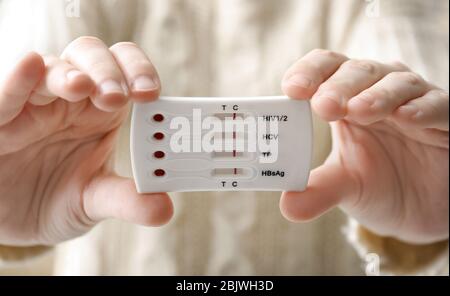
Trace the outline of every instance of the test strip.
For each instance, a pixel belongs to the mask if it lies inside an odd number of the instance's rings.
[[[131,130],[131,155],[133,174],[138,192],[211,191],[238,191],[242,190],[263,191],[301,191],[306,187],[311,165],[313,135],[311,109],[308,101],[273,96],[271,97],[222,97],[218,98],[198,97],[160,97],[158,100],[146,103],[135,103],[133,107]],[[236,128],[230,132],[223,129],[217,131],[205,123],[205,119],[212,116],[218,119],[214,127],[224,128],[226,121],[231,120],[245,124],[244,128]],[[225,147],[211,145],[215,137],[230,140],[232,145]],[[208,141],[203,140],[212,133],[213,137]],[[204,147],[205,142],[209,144],[209,150]],[[236,147],[239,142],[244,147]],[[248,139],[256,139],[253,143]]]

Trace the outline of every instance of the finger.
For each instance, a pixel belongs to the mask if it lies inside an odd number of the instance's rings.
[[[428,129],[431,128],[447,131],[449,130],[449,95],[442,90],[436,89],[431,90],[421,97],[412,100],[396,109],[393,115],[393,120],[403,125]]]
[[[20,113],[32,92],[44,75],[45,71],[44,61],[40,55],[32,52],[26,55],[13,70],[0,88],[0,125],[4,125],[12,120]]]
[[[283,192],[280,202],[280,208],[283,215],[286,219],[295,222],[307,221],[315,218],[337,205],[346,198],[352,197],[359,192],[359,186],[355,179],[340,165],[326,164],[312,171],[308,185],[305,191],[301,192]]]
[[[110,49],[124,74],[127,81],[128,87],[131,92],[131,98],[136,101],[150,101],[155,99],[159,96],[160,90],[160,81],[156,70],[147,56],[136,44],[129,42],[122,42],[113,45]]]
[[[371,87],[352,98],[348,103],[348,112],[347,117],[361,124],[365,125],[374,123],[391,115],[395,109],[413,99],[424,95],[430,88],[427,82],[418,75],[411,72],[392,72]]]
[[[316,113],[326,121],[333,121],[341,119],[347,114],[347,103],[349,99],[355,96],[364,90],[370,87],[389,73],[395,71],[403,71],[407,68],[398,64],[391,65],[378,63],[373,61],[365,60],[347,60],[340,67],[328,80],[321,84],[311,101],[312,107]]]
[[[76,67],[61,59],[54,57],[48,56],[44,58],[46,66],[46,74],[44,79],[40,83],[30,98],[30,102],[36,105],[45,105],[52,101],[58,97],[71,102],[76,102],[84,99],[91,95],[95,88],[95,84],[88,75],[80,71]]]
[[[134,182],[129,179],[116,176],[99,176],[94,179],[86,189],[84,193],[84,205],[87,216],[94,221],[99,221],[109,218],[115,218],[138,224],[149,226],[159,226],[168,222],[173,214],[173,206],[171,201],[166,193],[142,194],[137,193]]]
[[[118,110],[127,103],[127,91],[126,82],[121,71],[108,47],[100,40],[94,37],[80,37],[74,41],[67,47],[62,56],[63,58],[83,72],[89,75],[97,86],[95,94],[91,98],[94,105],[101,110],[109,112]]]
[[[288,69],[282,80],[282,91],[288,96],[292,98],[311,98],[311,97],[317,89],[321,83],[328,79],[339,67],[342,63],[349,59],[343,55],[328,50],[316,49],[307,54]]]

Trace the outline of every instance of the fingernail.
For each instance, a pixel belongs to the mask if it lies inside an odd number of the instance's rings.
[[[134,82],[133,83],[133,89],[137,91],[148,91],[153,90],[157,88],[157,84],[151,77],[145,76],[141,76],[137,78],[136,78]]]
[[[300,74],[296,74],[292,76],[291,76],[288,80],[289,83],[299,87],[307,89],[308,88],[311,86],[312,82],[311,80],[307,78]]]
[[[66,76],[68,81],[70,81],[76,78],[77,77],[84,75],[84,73],[78,70],[72,70],[68,72],[67,72]]]
[[[125,94],[125,91],[120,83],[114,80],[108,80],[101,83],[100,88],[100,90],[102,94],[109,93],[120,93]]]

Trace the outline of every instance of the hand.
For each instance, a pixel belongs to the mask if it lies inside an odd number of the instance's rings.
[[[312,171],[307,189],[303,192],[284,192],[280,202],[280,208],[287,219],[294,221],[305,221],[316,217],[337,205],[364,226],[381,236],[390,236],[410,243],[429,243],[448,238],[449,214],[449,134],[449,99],[448,94],[429,83],[400,63],[383,64],[372,61],[352,60],[340,54],[323,50],[314,50],[298,61],[287,71],[282,84],[283,91],[292,98],[311,98],[312,109],[323,119],[331,122],[333,143],[331,153],[323,165]]]
[[[0,244],[21,245],[52,244],[81,235],[102,219],[113,217],[144,225],[161,225],[169,220],[173,211],[172,204],[166,193],[138,195],[133,181],[116,175],[109,164],[119,127],[127,117],[129,96],[134,101],[149,101],[159,97],[160,83],[155,69],[143,51],[131,43],[120,43],[108,48],[101,40],[90,37],[82,37],[69,44],[61,57],[42,57],[35,53],[30,53],[20,61],[4,83],[0,85]]]

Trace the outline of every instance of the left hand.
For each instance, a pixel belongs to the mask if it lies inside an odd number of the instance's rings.
[[[350,59],[340,54],[324,50],[314,50],[298,61],[287,71],[282,84],[283,91],[292,98],[311,98],[312,109],[323,119],[331,123],[333,144],[331,153],[323,165],[312,171],[307,189],[303,192],[284,192],[280,202],[280,208],[287,219],[294,221],[305,221],[316,217],[333,207],[338,206],[370,230],[380,235],[389,236],[412,243],[430,243],[448,238],[449,216],[449,133],[449,97],[447,93],[426,81],[401,63],[385,64],[372,61]]]

